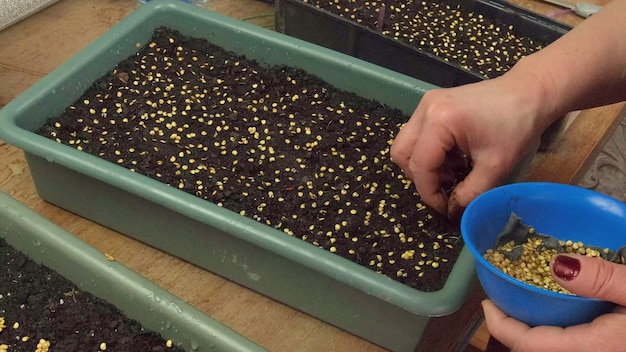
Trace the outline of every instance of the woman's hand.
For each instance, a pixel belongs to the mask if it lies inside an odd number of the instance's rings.
[[[506,75],[495,79],[453,88],[432,90],[426,93],[412,116],[398,134],[391,148],[392,158],[414,183],[422,199],[438,211],[454,217],[477,195],[499,184],[537,141],[549,122],[539,121],[538,116],[545,116],[541,102],[545,95],[538,81],[529,76],[519,77],[512,71]],[[453,182],[459,166],[463,166],[464,160],[459,157],[464,154],[471,160],[473,167],[468,176],[454,187],[449,200],[446,191],[454,186]]]
[[[613,302],[618,305],[613,312],[599,317],[589,323],[563,328],[548,326],[542,326],[531,328],[527,325],[508,316],[500,310],[489,299],[483,302],[486,324],[492,336],[516,352],[549,351],[565,351],[569,352],[584,351],[598,351],[609,352],[626,350],[626,338],[624,334],[626,330],[626,290],[624,289],[626,280],[626,265],[611,263],[607,261],[578,255],[558,255],[550,266],[555,281],[571,292],[581,296],[592,297]]]
[[[476,196],[501,182],[550,124],[569,112],[626,100],[626,72],[624,64],[626,56],[626,0],[612,0],[601,10],[546,47],[521,59],[513,68],[500,77],[460,87],[430,91],[425,95],[411,118],[399,133],[392,147],[391,154],[393,158],[415,184],[418,192],[425,202],[440,212],[455,216]],[[456,185],[449,201],[445,191],[458,163],[460,153],[470,156],[474,168],[463,182]]]

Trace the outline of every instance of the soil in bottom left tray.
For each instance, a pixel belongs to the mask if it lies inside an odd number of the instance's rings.
[[[6,351],[15,352],[20,351],[37,352],[54,351],[127,351],[131,352],[144,351],[152,352],[165,351],[183,351],[175,346],[168,347],[168,342],[156,333],[145,330],[139,323],[124,316],[115,306],[86,292],[79,290],[77,286],[54,271],[33,261],[12,247],[4,240],[0,238],[0,346],[7,345]]]

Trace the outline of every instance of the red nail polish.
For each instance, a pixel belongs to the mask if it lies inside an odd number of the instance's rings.
[[[559,255],[555,257],[552,265],[552,269],[556,276],[566,281],[570,281],[576,278],[580,271],[580,267],[581,265],[579,260],[575,258],[568,256],[563,255]]]

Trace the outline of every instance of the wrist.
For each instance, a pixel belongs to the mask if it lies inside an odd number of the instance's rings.
[[[532,55],[523,58],[508,72],[500,78],[504,80],[506,86],[510,91],[514,106],[517,106],[524,110],[526,116],[532,121],[533,128],[537,133],[541,133],[546,129],[554,122],[569,112],[560,104],[563,100],[558,97],[558,88],[554,77],[552,73],[544,69],[541,62],[537,62]]]

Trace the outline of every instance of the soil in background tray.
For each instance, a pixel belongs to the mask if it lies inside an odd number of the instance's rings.
[[[133,352],[183,351],[175,346],[167,347],[168,342],[155,333],[146,330],[137,322],[127,318],[114,306],[80,289],[71,282],[51,269],[36,263],[9,245],[4,239],[0,239],[0,346],[7,345],[7,352],[86,351],[124,351]]]
[[[251,218],[423,291],[441,289],[463,245],[458,229],[423,204],[413,185],[390,159],[390,144],[400,127],[408,118],[396,110],[333,87],[304,71],[287,67],[268,67],[226,51],[201,39],[191,38],[166,28],[158,28],[149,44],[100,79],[60,116],[51,119],[38,133],[65,144],[100,157]]]
[[[366,1],[354,0],[301,0],[318,8],[342,17],[423,51],[436,55],[444,60],[457,65],[471,72],[477,73],[487,78],[494,78],[506,72],[523,57],[539,50],[547,44],[539,40],[518,34],[513,25],[505,23],[498,19],[487,18],[481,14],[465,10],[458,2],[451,1],[395,0]]]

